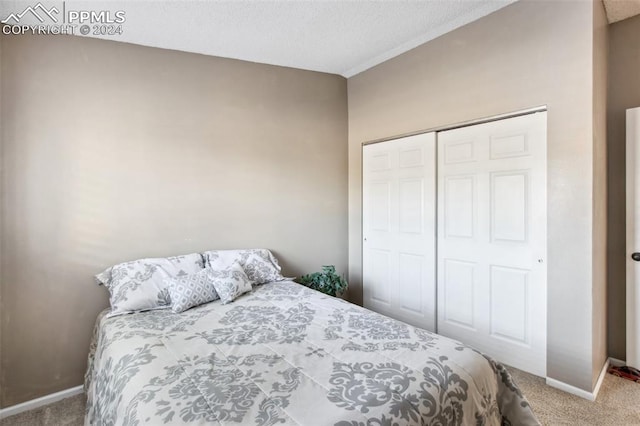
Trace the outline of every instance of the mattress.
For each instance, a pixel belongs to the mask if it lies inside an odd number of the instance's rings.
[[[91,425],[172,425],[176,424],[319,425],[359,426],[406,425],[539,425],[531,408],[503,365],[458,342],[403,323],[288,281],[261,285],[232,303],[223,306],[218,300],[176,315],[169,310],[158,310],[109,318],[102,315],[97,319],[85,381],[88,402],[85,423]]]

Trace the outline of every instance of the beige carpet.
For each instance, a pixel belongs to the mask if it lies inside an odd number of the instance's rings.
[[[592,402],[547,386],[543,379],[509,367],[515,381],[529,401],[533,408],[535,414],[543,425],[562,425],[627,426],[640,425],[640,384],[611,375],[607,374],[603,382],[596,401]]]
[[[607,374],[596,401],[592,402],[583,399],[546,386],[544,379],[510,368],[515,380],[531,404],[542,425],[562,425],[627,426],[640,425],[640,384],[629,381]],[[0,426],[59,426],[82,425],[85,401],[83,394],[41,408],[13,416],[0,421]]]

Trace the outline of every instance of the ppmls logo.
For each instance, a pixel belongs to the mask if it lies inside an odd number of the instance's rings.
[[[11,25],[14,24],[19,24],[21,19],[26,15],[34,16],[39,22],[44,23],[46,17],[54,23],[58,22],[56,15],[59,15],[59,11],[55,6],[48,9],[39,2],[36,6],[29,6],[20,13],[12,13],[5,19],[0,22]]]
[[[6,25],[2,27],[2,34],[12,34],[16,35],[23,34],[75,34],[104,36],[109,35],[118,35],[123,33],[122,25],[125,21],[125,13],[122,9],[117,11],[105,10],[71,10],[66,7],[66,2],[64,1],[57,5],[61,6],[62,14],[59,7],[55,6],[48,8],[39,2],[35,5],[30,5],[20,12],[13,12],[0,22]]]

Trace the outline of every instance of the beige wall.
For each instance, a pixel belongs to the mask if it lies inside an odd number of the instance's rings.
[[[593,314],[593,358],[592,385],[595,386],[602,367],[607,359],[607,314],[606,310],[607,290],[607,160],[606,154],[607,128],[607,89],[608,23],[603,3],[599,0],[593,2],[594,11],[593,18],[593,162]]]
[[[520,1],[362,73],[348,80],[349,118],[349,257],[350,299],[361,303],[361,142],[544,105],[548,107],[548,202],[551,213],[548,220],[548,376],[590,392],[593,384],[592,290],[594,245],[594,189],[591,177],[594,166],[593,75],[594,9],[591,2],[552,2]]]
[[[620,359],[626,359],[626,350],[625,297],[626,293],[625,266],[626,257],[625,240],[625,119],[626,109],[640,106],[640,15],[610,25],[609,65],[608,118],[608,191],[609,195],[608,214],[608,348],[610,356]]]
[[[105,289],[94,284],[91,276],[113,263],[145,256],[162,256],[215,248],[270,247],[282,261],[287,276],[318,270],[322,264],[335,264],[339,272],[347,272],[347,80],[338,76],[236,61],[85,38],[57,36],[2,37],[2,185],[1,354],[1,406],[7,406],[81,384],[91,332],[96,315],[108,303]]]
[[[3,143],[4,133],[3,116],[2,112],[3,108],[2,96],[3,56],[2,41],[0,38],[0,231],[2,231],[1,226],[3,222],[4,210],[4,202],[3,198],[4,189],[2,188],[3,164],[4,152]],[[2,340],[2,308],[3,304],[2,299],[2,259],[3,245],[1,235],[0,237],[0,409],[2,405],[1,391],[4,375],[2,367],[3,349]],[[0,23],[0,29],[3,27]]]

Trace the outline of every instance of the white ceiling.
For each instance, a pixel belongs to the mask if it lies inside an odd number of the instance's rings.
[[[609,23],[613,23],[640,14],[640,0],[603,0]]]
[[[126,21],[122,26],[123,34],[99,37],[143,45],[338,74],[348,77],[356,74],[465,24],[478,19],[515,1],[511,0],[355,0],[348,1],[304,0],[166,1],[78,1],[66,0],[65,10],[125,11]],[[37,1],[13,1],[1,0],[0,15],[3,20],[11,13],[20,13],[26,6],[35,5]],[[62,11],[62,1],[41,1],[46,8],[55,6]],[[21,24],[30,17],[25,16]]]

